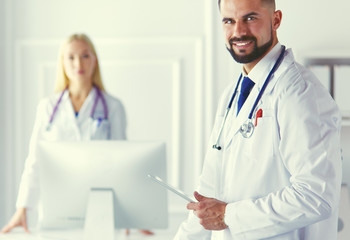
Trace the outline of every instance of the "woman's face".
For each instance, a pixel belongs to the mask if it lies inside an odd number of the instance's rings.
[[[64,69],[66,74],[69,79],[70,83],[75,82],[82,84],[92,84],[92,77],[94,73],[97,61],[96,57],[89,46],[85,41],[81,40],[73,40],[72,42],[68,43],[64,50],[63,55],[63,61]]]

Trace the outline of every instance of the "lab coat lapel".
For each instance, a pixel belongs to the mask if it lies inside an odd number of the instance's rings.
[[[73,106],[69,96],[69,92],[70,91],[66,90],[64,96],[63,96],[61,104],[64,105],[61,107],[65,108],[64,111],[65,117],[71,119],[68,121],[75,122],[76,124],[75,115],[75,114]]]
[[[227,146],[235,135],[238,133],[241,126],[248,118],[250,112],[259,93],[259,88],[256,83],[251,91],[249,95],[236,118],[233,119],[232,127],[230,128],[229,132],[226,137],[225,146]],[[236,111],[236,107],[234,110]]]
[[[232,127],[228,132],[225,139],[225,148],[229,145],[233,137],[238,133],[241,126],[248,118],[251,110],[258,96],[261,89],[262,88],[269,73],[273,67],[279,55],[281,47],[279,43],[253,68],[249,74],[249,77],[255,81],[255,84],[245,103],[243,105],[237,117],[233,119]],[[274,82],[272,85],[271,80],[275,81],[273,75],[268,84],[264,94],[271,90],[274,85]],[[279,67],[275,73],[282,69]],[[254,113],[252,117],[254,117]]]
[[[80,123],[86,119],[90,117],[92,107],[94,103],[95,98],[97,93],[95,88],[92,88],[90,92],[84,102],[79,112],[79,115],[77,119],[78,121],[78,123]]]
[[[81,140],[81,134],[78,125],[77,119],[75,113],[74,108],[71,101],[69,97],[69,93],[67,90],[65,94],[66,94],[64,104],[65,109],[66,107],[65,114],[67,114],[67,118],[70,118],[69,122],[73,123],[73,128],[75,133],[78,140]]]

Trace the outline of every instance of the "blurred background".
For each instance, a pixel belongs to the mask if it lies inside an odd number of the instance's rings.
[[[191,195],[196,185],[201,169],[219,97],[226,85],[237,78],[242,67],[235,63],[226,51],[221,26],[221,22],[216,0],[135,0],[131,1],[109,0],[0,0],[0,122],[1,126],[0,143],[0,226],[4,225],[13,213],[20,179],[28,149],[28,145],[34,121],[37,103],[42,97],[52,94],[56,75],[57,56],[60,44],[66,37],[75,32],[86,33],[95,44],[101,66],[103,81],[108,92],[117,97],[123,102],[126,109],[128,124],[128,140],[164,140],[167,144],[168,181]],[[309,64],[310,60],[325,59],[327,64],[318,64],[310,66],[324,84],[333,94],[343,113],[342,139],[344,160],[344,182],[350,183],[350,100],[348,92],[350,88],[350,65],[342,64],[350,61],[349,1],[345,0],[292,1],[276,0],[278,9],[282,9],[283,15],[282,24],[278,32],[280,42],[293,50],[296,58],[300,63]],[[170,212],[185,212],[185,202],[170,198]],[[333,76],[333,84],[330,84],[330,76]]]

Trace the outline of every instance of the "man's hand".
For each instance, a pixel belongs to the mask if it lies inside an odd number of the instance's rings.
[[[208,198],[201,195],[197,192],[194,192],[194,197],[199,201],[196,203],[192,202],[187,205],[187,209],[192,210],[196,216],[200,219],[200,223],[205,229],[210,230],[222,230],[228,227],[224,222],[225,211],[227,203],[218,200],[213,198]]]

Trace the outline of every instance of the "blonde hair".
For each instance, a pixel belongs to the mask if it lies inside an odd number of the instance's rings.
[[[60,92],[67,88],[69,85],[69,79],[66,74],[63,63],[64,48],[65,49],[67,45],[73,41],[78,40],[83,41],[88,44],[91,50],[95,56],[96,58],[96,63],[95,70],[92,76],[92,81],[93,85],[99,88],[100,90],[105,91],[102,81],[98,59],[95,48],[92,42],[89,37],[85,34],[73,34],[67,38],[63,43],[60,48],[58,57],[57,74],[55,86],[55,92]]]

